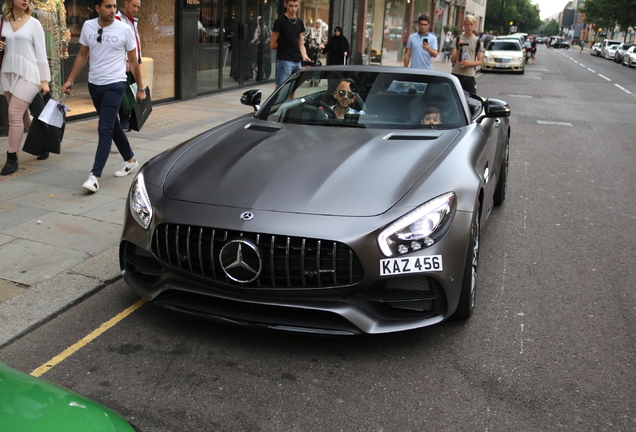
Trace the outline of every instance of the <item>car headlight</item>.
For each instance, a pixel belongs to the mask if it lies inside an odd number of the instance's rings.
[[[512,58],[512,61],[515,62],[521,62],[523,58],[522,56],[518,56],[520,57],[516,57]]]
[[[484,60],[485,59],[491,60],[491,54],[489,52],[485,52],[484,56]]]
[[[455,192],[449,192],[433,199],[423,204],[392,223],[379,234],[378,241],[381,252],[388,257],[414,252],[424,248],[429,247],[438,242],[450,228],[456,209],[457,198]]]
[[[136,222],[145,229],[147,230],[151,222],[153,214],[153,209],[145,185],[143,173],[139,173],[135,179],[132,186],[130,196],[130,207],[131,213]]]

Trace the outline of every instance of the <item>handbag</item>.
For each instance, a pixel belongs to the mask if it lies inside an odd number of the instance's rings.
[[[152,111],[152,103],[149,89],[147,86],[144,90],[146,94],[146,98],[143,100],[136,103],[133,108],[130,119],[130,126],[132,130],[139,131],[149,116]]]

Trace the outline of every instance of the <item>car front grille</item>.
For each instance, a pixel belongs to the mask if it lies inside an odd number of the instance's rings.
[[[155,230],[152,242],[152,254],[163,263],[193,275],[224,283],[246,287],[279,288],[326,288],[350,286],[361,281],[363,277],[363,268],[356,254],[345,244],[333,241],[259,233],[243,232],[176,224],[163,224]],[[261,270],[257,278],[249,282],[236,281],[228,277],[223,269],[219,255],[224,245],[234,240],[241,240],[254,244],[260,256]]]
[[[509,63],[511,62],[511,58],[494,58],[495,62],[498,63]]]

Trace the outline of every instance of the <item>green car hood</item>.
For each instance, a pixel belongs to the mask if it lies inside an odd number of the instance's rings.
[[[63,432],[111,432],[133,432],[137,430],[115,412],[99,404],[70,391],[50,383],[15,370],[0,362],[0,423],[2,432],[44,432],[48,431]]]

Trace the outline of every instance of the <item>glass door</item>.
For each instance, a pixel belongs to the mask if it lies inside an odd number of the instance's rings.
[[[220,66],[221,60],[220,45],[223,33],[220,16],[219,0],[202,0],[200,4],[198,23],[198,56],[199,58],[197,76],[198,81],[197,86],[197,93],[206,93],[219,89]]]

